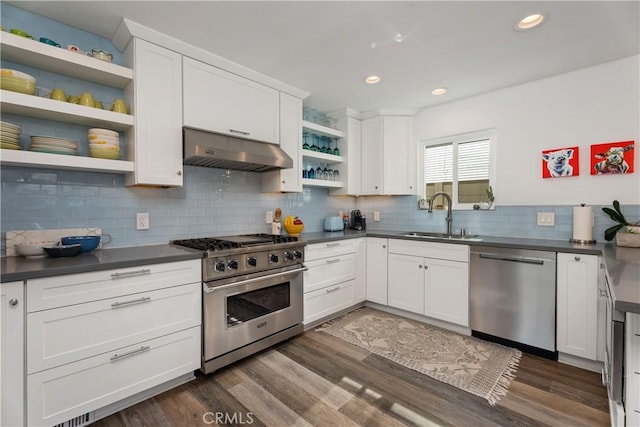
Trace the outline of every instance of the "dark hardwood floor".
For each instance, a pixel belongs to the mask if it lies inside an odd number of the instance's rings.
[[[567,426],[608,426],[609,422],[607,394],[598,374],[533,356],[523,355],[516,379],[512,381],[508,394],[492,407],[485,400],[433,379],[323,333],[310,331],[210,375],[198,375],[195,380],[96,422],[94,426],[205,426],[209,425],[242,426],[409,426],[531,426],[544,425]]]

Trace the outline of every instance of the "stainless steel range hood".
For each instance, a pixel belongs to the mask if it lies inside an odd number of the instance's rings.
[[[193,129],[184,127],[183,132],[183,164],[188,165],[215,168],[260,172],[293,167],[293,160],[276,144],[266,143],[243,139],[220,134]]]

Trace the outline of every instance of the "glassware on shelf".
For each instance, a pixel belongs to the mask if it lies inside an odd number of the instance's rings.
[[[338,138],[334,138],[335,143],[335,147],[332,152],[332,154],[336,156],[340,156],[340,151],[338,147]]]
[[[329,175],[329,171],[327,167],[325,166],[322,172],[322,179],[326,180],[330,180]]]
[[[318,166],[315,171],[315,178],[318,179],[322,179],[322,176],[323,172],[321,167],[319,166]]]
[[[315,179],[315,171],[313,167],[314,166],[310,166],[308,171],[307,174],[307,178],[310,179]]]
[[[317,135],[312,135],[312,145],[310,148],[310,150],[316,152],[320,151],[320,149],[318,145],[319,143],[319,138],[321,138]]]
[[[333,181],[337,181],[336,182],[340,180],[340,175],[338,170],[337,169],[333,171]]]
[[[311,135],[307,132],[304,132],[303,135],[303,144],[302,148],[305,150],[309,150],[310,148],[309,142],[310,136]]]

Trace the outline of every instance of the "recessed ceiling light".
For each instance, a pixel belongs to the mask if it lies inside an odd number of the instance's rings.
[[[534,28],[538,26],[544,22],[548,16],[548,13],[544,12],[537,12],[535,13],[529,14],[521,19],[514,25],[514,29],[518,31],[526,31]]]
[[[446,93],[448,89],[445,87],[440,87],[432,90],[432,95],[442,95]]]
[[[365,83],[370,84],[376,84],[380,82],[381,80],[382,79],[378,76],[376,75],[373,75],[366,77],[364,80]]]
[[[405,37],[403,34],[398,32],[393,36],[393,40],[398,43],[400,43],[404,41]]]

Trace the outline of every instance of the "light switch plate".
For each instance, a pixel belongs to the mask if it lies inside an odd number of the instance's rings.
[[[266,224],[270,224],[273,223],[273,219],[274,219],[273,215],[273,211],[266,211],[265,218],[265,222]]]
[[[373,214],[373,220],[376,222],[380,221],[380,212],[378,211],[374,211]]]
[[[554,226],[555,224],[555,214],[552,212],[538,212],[537,215],[537,225],[542,226]]]

